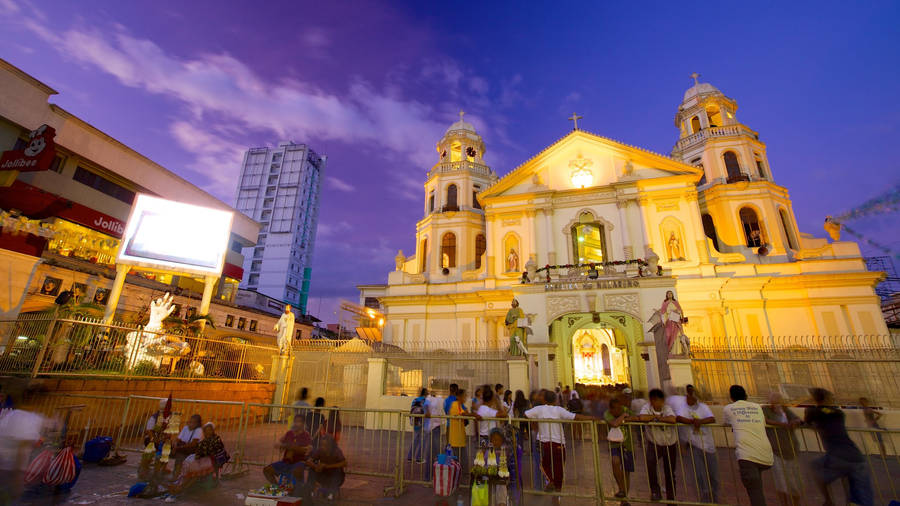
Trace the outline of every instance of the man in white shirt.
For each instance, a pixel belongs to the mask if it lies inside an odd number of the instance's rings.
[[[561,490],[564,478],[564,465],[566,457],[565,446],[565,438],[562,424],[549,422],[539,422],[536,438],[540,443],[541,453],[541,469],[555,492]],[[524,412],[525,417],[532,419],[585,420],[596,420],[595,417],[573,413],[557,405],[556,392],[545,390],[542,395],[544,404],[536,406]],[[554,504],[559,504],[559,497],[554,495],[553,500]]]
[[[701,502],[719,502],[718,493],[719,486],[717,456],[715,443],[710,428],[704,425],[715,423],[715,418],[709,407],[698,399],[693,385],[687,385],[685,403],[677,414],[677,421],[687,425],[679,427],[681,441],[685,442],[690,450],[690,456],[694,472],[695,482],[698,488],[698,495]]]
[[[649,393],[649,402],[644,405],[636,419],[637,421],[654,423],[646,429],[646,461],[652,501],[658,501],[662,498],[657,471],[657,461],[662,458],[667,499],[673,500],[675,496],[675,472],[677,460],[677,443],[678,437],[675,427],[666,427],[655,424],[676,424],[676,416],[671,407],[665,403],[665,395],[661,389],[652,389]]]
[[[444,416],[443,405],[443,399],[432,391],[426,399],[425,409],[427,418],[424,429],[426,432],[423,440],[426,445],[426,460],[425,481],[431,480],[431,471],[434,463],[441,450],[441,427],[444,423],[444,419],[439,417]]]
[[[739,467],[742,482],[748,494],[752,506],[764,506],[766,502],[762,486],[762,471],[769,469],[773,465],[774,455],[766,432],[765,419],[762,407],[758,404],[746,401],[747,395],[745,389],[739,385],[732,385],[729,390],[730,397],[733,402],[723,408],[724,423],[731,426],[735,437],[735,452]]]

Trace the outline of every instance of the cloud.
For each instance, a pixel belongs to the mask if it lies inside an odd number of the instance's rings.
[[[198,126],[185,121],[175,121],[170,127],[170,133],[181,148],[194,155],[195,161],[187,167],[206,176],[210,181],[204,188],[215,195],[225,195],[230,199],[235,191],[235,183],[238,178],[245,148],[237,144],[225,140],[224,136],[214,134],[209,131],[207,126]]]
[[[25,26],[64,55],[84,65],[108,73],[125,85],[168,97],[183,104],[195,120],[212,118],[224,124],[237,124],[256,131],[272,133],[281,138],[301,138],[363,143],[385,148],[416,166],[428,166],[432,162],[431,145],[420,140],[439,138],[446,125],[434,119],[438,116],[429,105],[381,91],[361,79],[354,82],[345,97],[330,93],[310,83],[294,79],[271,81],[265,80],[244,64],[226,53],[196,55],[190,58],[180,58],[167,53],[152,41],[134,37],[121,26],[102,32],[95,28],[49,29],[37,22],[28,22]],[[173,134],[184,148],[198,155],[194,168],[210,178],[214,187],[223,185],[223,170],[210,162],[235,159],[234,146],[224,140],[220,146],[226,152],[215,156],[211,148],[193,146],[187,134],[189,125],[180,120],[172,128]],[[442,70],[442,79],[459,79],[451,65]],[[313,36],[323,44],[323,34]]]
[[[334,177],[327,177],[326,180],[331,187],[339,191],[346,192],[354,192],[356,188],[352,185],[344,181]]]
[[[339,235],[337,234],[348,232],[352,230],[352,226],[346,221],[342,220],[333,224],[329,224],[321,222],[317,224],[317,238],[322,239],[326,239]]]

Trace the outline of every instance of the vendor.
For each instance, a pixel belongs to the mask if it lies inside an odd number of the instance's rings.
[[[347,461],[334,439],[327,435],[321,438],[319,446],[306,461],[306,466],[310,469],[308,485],[313,491],[313,495],[323,497],[330,501],[334,499],[345,479],[345,469]],[[319,489],[315,490],[318,485]]]

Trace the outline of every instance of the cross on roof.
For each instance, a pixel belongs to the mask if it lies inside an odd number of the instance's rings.
[[[465,111],[461,110],[460,109],[459,114],[458,112],[461,123],[463,120],[463,116],[466,114]]]
[[[577,124],[577,120],[582,118],[584,117],[580,116],[573,112],[573,115],[567,119],[574,122],[574,130],[578,130]]]
[[[701,74],[694,72],[688,77],[690,77],[694,80],[694,84],[695,86],[699,84],[698,77],[699,79],[700,75]]]

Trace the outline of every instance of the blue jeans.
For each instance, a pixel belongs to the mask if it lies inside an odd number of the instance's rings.
[[[866,461],[856,462],[850,462],[827,454],[812,462],[813,474],[814,478],[822,484],[827,485],[840,478],[847,478],[849,483],[849,501],[864,506],[872,506],[874,502],[874,495]]]
[[[414,452],[416,461],[421,461],[422,458],[423,430],[421,426],[416,426],[414,430],[412,443],[407,455],[407,461],[412,460],[413,456]]]
[[[719,484],[717,456],[715,452],[708,453],[691,445],[690,448],[695,480],[698,488],[698,493],[700,502],[719,502],[718,497]]]

